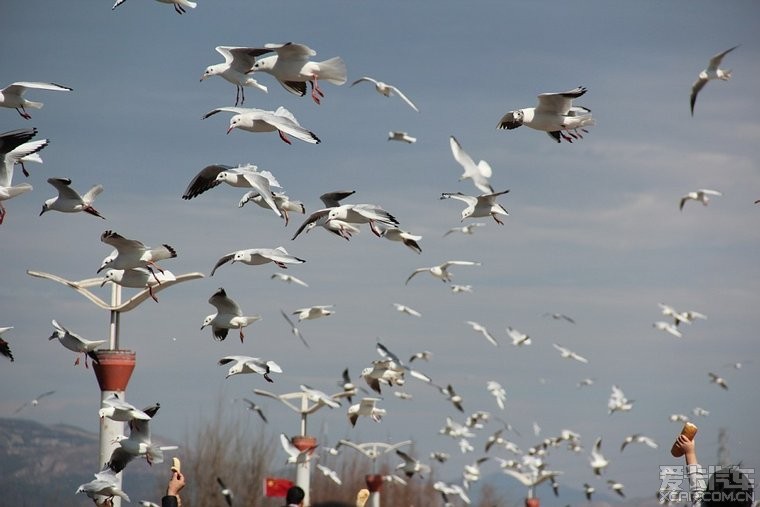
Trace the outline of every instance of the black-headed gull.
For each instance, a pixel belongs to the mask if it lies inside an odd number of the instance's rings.
[[[275,111],[271,111],[252,108],[230,107],[224,107],[213,109],[204,115],[203,120],[222,111],[234,113],[230,120],[227,135],[235,128],[255,133],[276,131],[285,143],[293,144],[286,135],[290,135],[298,139],[311,144],[318,144],[322,141],[312,132],[300,126],[293,114],[282,106]]]
[[[712,372],[709,372],[708,374],[711,383],[714,383],[719,386],[724,390],[728,390],[728,386],[725,380],[720,376]]]
[[[530,345],[532,342],[530,336],[515,329],[509,326],[506,329],[508,335],[512,340],[512,344],[516,346]]]
[[[39,405],[40,400],[44,398],[52,395],[56,393],[55,389],[50,391],[47,391],[40,394],[30,401],[26,402],[19,407],[14,411],[14,415],[18,413],[26,407],[29,406],[35,407]]]
[[[345,204],[336,207],[330,208],[327,217],[328,221],[337,221],[341,223],[355,224],[355,225],[368,223],[373,233],[379,237],[381,233],[377,225],[379,223],[388,226],[393,227],[399,224],[398,220],[388,212],[379,206],[372,204]]]
[[[564,320],[572,324],[575,324],[575,320],[569,316],[561,313],[551,313],[547,312],[542,315],[545,317],[550,317],[555,320]]]
[[[53,83],[19,81],[11,84],[0,90],[0,106],[15,109],[25,119],[31,119],[31,115],[26,112],[26,107],[37,109],[41,109],[44,103],[30,101],[24,98],[23,96],[27,90],[32,89],[59,91],[72,91],[72,88]]]
[[[336,471],[331,469],[325,465],[317,464],[317,468],[324,476],[329,478],[338,485],[342,485],[342,482]]]
[[[352,381],[350,377],[348,368],[345,368],[341,375],[341,379],[337,383],[342,389],[349,403],[353,402],[352,401],[352,397],[357,394],[357,387]]]
[[[485,194],[493,193],[494,190],[490,183],[489,179],[492,175],[492,170],[490,166],[486,161],[482,160],[476,164],[472,158],[465,152],[456,138],[452,135],[449,140],[452,153],[454,158],[462,167],[464,171],[460,177],[460,181],[466,179],[470,179],[478,190]]]
[[[255,357],[238,355],[222,357],[218,362],[219,365],[225,365],[232,363],[225,378],[240,374],[247,374],[254,373],[262,375],[267,382],[274,382],[269,375],[271,373],[282,373],[281,367],[275,362],[271,360],[266,360]]]
[[[628,400],[623,391],[617,386],[613,384],[610,396],[608,400],[608,413],[611,414],[615,412],[623,412],[632,410],[633,406],[634,400]]]
[[[259,171],[257,166],[251,164],[235,167],[222,164],[213,164],[205,167],[195,175],[187,187],[182,198],[188,200],[193,198],[223,183],[239,188],[252,188],[262,196],[268,206],[280,217],[281,214],[272,196],[272,187],[280,187],[279,183],[272,173],[268,171]]]
[[[463,468],[463,484],[465,489],[469,489],[470,483],[476,482],[480,480],[481,473],[480,468],[480,464],[481,464],[490,458],[486,456],[478,459],[474,462],[470,464],[465,464]]]
[[[380,81],[368,76],[363,76],[353,82],[350,87],[362,82],[369,82],[373,84],[377,92],[385,97],[389,97],[393,95],[397,95],[400,98],[415,111],[419,113],[419,110],[396,86]]]
[[[108,268],[115,269],[129,269],[141,267],[146,268],[152,272],[154,267],[159,271],[163,270],[156,265],[158,261],[177,257],[176,249],[166,244],[153,248],[147,246],[139,241],[126,238],[111,230],[107,230],[101,236],[101,242],[112,246],[116,250],[103,260],[100,267],[97,271],[98,273]]]
[[[706,85],[708,81],[717,79],[725,81],[731,78],[731,70],[720,69],[719,67],[724,56],[738,47],[737,45],[712,57],[709,62],[708,67],[700,72],[697,80],[692,86],[690,101],[691,116],[693,116],[697,96],[701,89]]]
[[[480,222],[475,222],[470,224],[459,227],[450,228],[447,232],[443,234],[443,238],[453,233],[461,233],[466,235],[470,235],[474,234],[475,229],[479,227],[483,227],[487,224]]]
[[[0,355],[7,357],[11,361],[9,362],[14,362],[14,358],[9,345],[7,341],[2,338],[2,334],[7,331],[13,329],[13,325],[8,327],[0,327]]]
[[[595,442],[590,453],[590,465],[595,475],[599,476],[603,471],[609,464],[609,461],[605,458],[601,452],[601,446],[602,438],[598,437]]]
[[[408,361],[411,363],[412,362],[416,360],[420,360],[429,361],[433,354],[432,352],[427,350],[423,350],[415,353],[411,356],[410,357]]]
[[[412,272],[406,280],[405,285],[415,276],[420,273],[426,272],[439,279],[444,282],[450,282],[452,277],[448,270],[452,266],[458,265],[465,266],[480,266],[481,262],[467,261],[451,260],[435,266],[419,268]]]
[[[116,473],[110,469],[106,469],[93,475],[96,477],[92,481],[80,485],[75,493],[83,493],[93,500],[97,500],[101,497],[107,497],[106,500],[111,500],[116,496],[120,497],[128,502],[130,501],[129,496],[123,491],[119,487],[117,483]]]
[[[291,255],[287,252],[285,248],[281,246],[273,249],[269,248],[259,248],[238,250],[225,255],[219,259],[211,271],[210,276],[213,276],[216,270],[221,266],[229,262],[233,263],[238,262],[250,265],[260,265],[272,262],[282,269],[287,269],[286,264],[300,264],[307,261]]]
[[[340,202],[356,192],[340,190],[325,193],[320,196],[320,199],[326,207],[316,211],[306,218],[291,239],[294,240],[301,232],[308,231],[317,226],[321,226],[328,231],[349,241],[351,235],[359,232],[358,228],[346,223],[335,220],[328,220],[328,216],[330,209],[340,206]]]
[[[212,333],[215,340],[222,341],[226,338],[230,329],[239,329],[239,337],[242,344],[244,340],[243,328],[262,318],[259,315],[245,316],[237,303],[228,296],[223,288],[219,288],[209,299],[208,302],[217,309],[216,313],[206,316],[200,329],[211,326]]]
[[[437,461],[440,463],[444,463],[450,458],[450,454],[443,452],[439,451],[435,451],[430,453],[429,457],[433,460]]]
[[[163,283],[177,280],[175,275],[168,270],[164,270],[160,272],[152,272],[145,268],[134,268],[123,270],[110,268],[105,270],[103,274],[104,278],[100,286],[102,286],[109,282],[124,287],[143,289],[147,288],[151,297],[154,301],[158,302],[158,299],[154,292],[153,288]]]
[[[289,212],[296,212],[301,214],[305,214],[305,207],[303,203],[292,199],[284,193],[272,191],[271,198],[275,206],[275,213],[280,212],[284,218],[286,228],[289,222]],[[266,199],[262,194],[256,191],[248,191],[239,201],[238,206],[243,207],[247,202],[252,202],[261,207],[267,209],[272,209],[270,199]]]
[[[621,483],[617,481],[610,479],[609,479],[605,482],[607,482],[609,488],[620,496],[624,498],[625,498],[625,494],[623,493],[624,485]]]
[[[467,324],[471,326],[473,330],[481,334],[493,345],[498,347],[498,343],[485,326],[473,321],[466,321]]]
[[[487,382],[486,387],[490,394],[494,396],[497,404],[502,411],[505,407],[506,395],[506,391],[501,384],[496,381],[491,380]]]
[[[11,152],[34,137],[38,131],[36,128],[22,129],[10,131],[0,134],[0,158],[2,163],[0,166],[0,225],[3,222],[6,212],[2,202],[32,190],[33,186],[27,183],[22,183],[14,186],[12,182],[15,163],[17,162],[18,158],[11,155]]]
[[[404,462],[396,466],[396,470],[403,470],[403,471],[407,478],[411,478],[416,474],[420,475],[430,473],[431,469],[429,465],[425,464],[414,458],[413,458],[403,451],[397,449],[396,453]]]
[[[562,358],[572,359],[584,363],[588,363],[587,359],[572,351],[555,343],[553,345],[555,349],[557,349],[560,353]]]
[[[445,387],[440,387],[439,390],[452,404],[455,408],[461,412],[465,412],[462,406],[463,397],[456,393],[450,383]]]
[[[316,56],[317,52],[305,45],[290,42],[283,44],[268,43],[263,48],[276,54],[260,58],[254,63],[252,72],[264,72],[274,76],[287,91],[296,95],[304,96],[306,92],[306,81],[312,85],[312,98],[318,105],[324,94],[317,83],[321,80],[337,85],[343,85],[346,81],[346,65],[340,57],[335,57],[321,62],[311,61],[309,57]]]
[[[412,144],[416,142],[417,138],[410,135],[406,132],[402,131],[390,131],[388,135],[388,141],[397,141],[404,142],[408,144]]]
[[[176,13],[181,15],[186,12],[185,8],[195,9],[198,3],[188,0],[155,0],[158,2],[168,4],[172,4]],[[112,7],[112,11],[125,2],[127,0],[117,0]]]
[[[292,334],[298,337],[307,348],[311,348],[310,347],[301,333],[299,329],[295,325],[285,312],[281,309],[280,313],[290,326]]]
[[[149,420],[151,416],[127,402],[123,400],[115,393],[114,393],[102,401],[102,406],[98,413],[101,419],[108,418],[117,421],[129,421],[133,419]]]
[[[287,283],[293,283],[304,287],[308,287],[308,284],[302,280],[294,276],[288,274],[280,273],[275,273],[270,276],[270,279],[275,279],[280,280]]]
[[[398,311],[402,313],[417,317],[421,317],[421,313],[408,306],[401,304],[397,303],[393,303],[393,305],[396,309]]]
[[[649,447],[654,449],[658,449],[658,444],[651,438],[644,435],[638,433],[634,433],[625,437],[621,445],[620,450],[622,452],[628,444],[635,443],[639,443],[644,444]]]
[[[74,364],[78,365],[80,361],[79,353],[85,356],[84,365],[88,368],[88,357],[92,358],[95,363],[99,362],[94,352],[96,349],[107,342],[107,340],[88,340],[76,334],[71,332],[58,323],[56,320],[52,320],[54,331],[48,340],[58,339],[61,344],[66,348],[77,353],[77,357]]]
[[[307,399],[315,403],[325,405],[331,408],[336,408],[340,406],[340,403],[331,396],[319,390],[304,384],[301,384],[300,387],[301,391],[305,393]]]
[[[103,190],[102,185],[98,184],[90,188],[84,195],[80,195],[76,190],[71,187],[72,180],[68,178],[48,178],[47,182],[55,188],[58,192],[57,196],[46,200],[43,205],[40,216],[48,211],[55,211],[69,213],[83,212],[100,218],[105,219],[92,205],[95,199]]]
[[[588,483],[584,483],[584,493],[586,498],[590,503],[592,496],[592,495],[595,491],[595,488],[589,484]]]
[[[443,192],[440,199],[456,199],[464,202],[468,205],[461,213],[462,221],[468,218],[483,217],[491,216],[499,225],[505,225],[496,215],[509,215],[506,209],[500,204],[496,202],[496,197],[508,193],[509,189],[504,191],[474,196],[466,195],[460,192],[452,193]]]
[[[223,480],[219,477],[217,477],[216,480],[219,487],[219,492],[223,497],[228,506],[228,507],[232,507],[232,502],[234,498],[234,494],[232,490],[226,486]]]
[[[391,359],[384,359],[382,360],[376,360],[372,362],[372,366],[363,369],[361,375],[370,388],[381,395],[381,383],[392,386],[404,384],[404,369]]]
[[[268,421],[260,406],[251,400],[247,398],[243,398],[242,401],[244,401],[247,405],[248,410],[257,413],[264,423],[268,423]]]
[[[347,414],[352,426],[354,426],[360,416],[364,416],[369,417],[378,423],[386,413],[386,410],[376,406],[376,403],[382,399],[376,398],[364,397],[359,403],[351,405],[348,409]]]
[[[679,338],[683,337],[682,333],[678,329],[674,324],[668,322],[662,321],[658,321],[653,323],[653,327],[657,329],[668,333]]]
[[[453,294],[454,293],[472,293],[473,289],[471,285],[466,285],[452,284],[450,288]]]
[[[418,241],[422,239],[422,236],[412,234],[397,227],[389,227],[387,228],[382,228],[381,231],[380,236],[389,240],[401,242],[410,249],[416,253],[421,254],[421,248]]]
[[[452,484],[441,481],[434,482],[433,488],[441,493],[443,501],[445,505],[451,505],[449,497],[457,494],[466,504],[470,504],[471,501],[461,486],[457,484]]]
[[[301,451],[293,444],[292,440],[283,433],[280,436],[280,441],[283,448],[288,455],[287,463],[300,463],[310,460],[316,446]]]
[[[537,107],[524,108],[507,112],[499,121],[497,128],[511,130],[524,125],[537,130],[544,131],[559,143],[563,139],[569,142],[582,137],[580,131],[586,132],[585,127],[593,125],[594,121],[590,110],[584,107],[576,107],[572,105],[573,100],[585,94],[587,90],[585,87],[579,87],[564,92],[554,93],[543,93],[538,96],[539,101]]]
[[[722,193],[720,191],[709,189],[699,189],[695,191],[689,192],[681,197],[679,205],[679,209],[682,210],[685,204],[689,200],[693,200],[701,202],[705,206],[707,206],[711,196],[722,196]]]
[[[333,305],[316,305],[310,307],[300,308],[292,312],[292,314],[298,316],[299,321],[307,320],[311,320],[331,315],[335,313],[331,308],[333,308]]]
[[[163,451],[177,449],[177,446],[161,446],[152,442],[151,434],[149,424],[150,420],[133,419],[128,422],[130,430],[129,436],[121,435],[115,438],[119,445],[112,453],[106,467],[117,473],[121,472],[134,458],[141,456],[145,456],[147,462],[151,465],[155,463],[162,463],[164,459]],[[152,419],[160,407],[159,403],[143,409]]]
[[[241,105],[245,102],[244,87],[254,87],[264,92],[268,91],[266,86],[260,84],[252,77],[248,74],[252,69],[257,57],[270,51],[259,48],[227,46],[218,46],[214,49],[224,57],[225,62],[209,66],[208,65],[200,79],[202,81],[212,76],[218,75],[236,86],[236,97],[235,106]]]

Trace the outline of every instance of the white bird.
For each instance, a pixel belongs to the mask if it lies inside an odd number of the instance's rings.
[[[429,456],[432,460],[438,461],[440,463],[444,463],[450,458],[450,454],[443,452],[438,451],[434,452],[431,452]]]
[[[257,413],[264,423],[268,423],[268,421],[260,406],[251,400],[247,398],[242,399],[247,405],[248,411],[252,411]]]
[[[418,254],[422,251],[418,241],[422,239],[422,236],[418,235],[414,235],[397,227],[390,227],[386,228],[382,228],[381,231],[380,236],[389,240],[394,241],[401,242],[410,249]]]
[[[698,189],[698,190],[690,192],[684,195],[680,200],[679,209],[682,210],[685,204],[689,200],[693,200],[701,202],[705,206],[707,206],[711,196],[722,196],[722,193],[720,191],[709,189]]]
[[[410,135],[406,132],[400,131],[389,131],[387,141],[397,141],[404,142],[408,144],[412,144],[416,142],[417,138]]]
[[[302,127],[292,113],[282,106],[274,111],[253,108],[225,107],[217,108],[210,111],[203,116],[203,120],[222,111],[234,113],[229,122],[228,134],[235,128],[254,133],[271,132],[276,131],[282,140],[288,144],[293,144],[286,135],[290,135],[298,139],[311,144],[318,144],[322,141],[312,132]]]
[[[609,461],[602,455],[601,450],[601,437],[598,437],[595,442],[590,454],[591,457],[590,461],[590,465],[595,475],[599,476],[603,471],[609,464]]]
[[[543,314],[543,316],[547,316],[550,317],[555,320],[564,320],[572,324],[575,324],[575,320],[569,316],[566,315],[561,313],[548,313],[548,312]]]
[[[372,362],[372,366],[363,369],[361,373],[362,377],[371,389],[380,394],[381,390],[380,384],[383,383],[391,386],[404,384],[404,369],[394,361],[390,359],[376,360]]]
[[[362,82],[369,82],[374,84],[376,91],[383,96],[388,97],[396,95],[400,98],[415,111],[419,113],[419,110],[396,86],[380,81],[368,76],[363,76],[353,82],[350,87]]]
[[[710,413],[709,411],[703,408],[699,407],[695,407],[692,411],[695,417],[704,417],[709,415]]]
[[[622,390],[617,386],[613,384],[610,396],[608,400],[608,413],[611,414],[617,411],[624,412],[632,410],[633,406],[634,400],[628,400]]]
[[[651,438],[641,434],[635,433],[625,437],[623,443],[621,444],[620,451],[622,452],[628,444],[635,443],[639,443],[644,444],[651,448],[656,449],[658,448],[658,444]]]
[[[352,381],[350,377],[348,368],[345,368],[342,373],[340,382],[338,380],[338,384],[342,389],[345,396],[350,403],[352,402],[352,398],[357,392],[357,387]]]
[[[506,394],[506,390],[502,387],[500,383],[491,380],[487,382],[486,387],[490,394],[491,394],[496,398],[496,402],[500,409],[503,410],[505,409]]]
[[[15,109],[25,119],[31,119],[31,115],[26,111],[26,107],[37,109],[41,109],[44,103],[29,101],[23,97],[27,90],[32,89],[59,91],[72,91],[72,88],[53,83],[19,81],[11,84],[0,90],[0,106]]]
[[[471,285],[464,285],[452,284],[450,288],[453,294],[454,293],[471,293],[474,291],[473,290]]]
[[[463,400],[462,396],[456,393],[450,383],[445,387],[440,387],[439,390],[454,406],[458,410],[461,412],[465,412],[461,404]]]
[[[480,464],[488,460],[490,457],[481,457],[473,463],[464,465],[462,474],[463,478],[463,484],[465,489],[469,489],[470,483],[479,481],[481,474],[480,468]]]
[[[329,310],[335,305],[317,305],[298,309],[291,313],[298,316],[299,321],[307,320],[311,320],[331,315],[335,313],[333,310]]]
[[[128,239],[111,230],[107,230],[101,236],[101,242],[105,243],[115,248],[115,253],[113,252],[103,260],[100,267],[97,271],[98,273],[107,268],[116,269],[129,269],[141,267],[153,272],[153,267],[157,267],[158,271],[164,271],[155,264],[155,263],[161,260],[177,257],[176,249],[166,244],[160,246],[155,248],[148,247],[139,241]]]
[[[118,487],[117,482],[116,473],[112,470],[106,469],[98,473],[94,474],[95,478],[88,483],[81,484],[78,488],[75,493],[84,493],[93,500],[97,500],[100,495],[108,498],[106,499],[112,499],[117,496],[129,502],[130,500],[128,495]]]
[[[103,191],[103,187],[99,184],[92,187],[83,195],[81,195],[71,187],[72,180],[68,178],[48,178],[47,182],[53,186],[58,192],[57,196],[49,199],[44,202],[40,216],[48,211],[56,211],[68,213],[84,212],[100,218],[105,219],[92,205],[95,198]]]
[[[580,380],[577,384],[578,387],[585,387],[593,385],[595,381],[595,379],[591,378],[585,378]]]
[[[397,311],[416,317],[421,317],[421,313],[414,309],[408,306],[401,304],[397,303],[393,303],[393,305],[396,309]]]
[[[176,13],[181,15],[186,12],[185,8],[195,9],[198,3],[188,0],[155,0],[161,3],[172,4]],[[117,0],[112,7],[112,11],[125,2],[127,0]]]
[[[152,417],[142,410],[138,409],[133,405],[121,399],[116,392],[102,401],[102,406],[98,413],[101,419],[106,417],[115,421],[121,421],[126,422],[135,419],[148,420]]]
[[[259,248],[240,250],[228,253],[219,259],[211,271],[210,275],[212,277],[217,269],[228,262],[234,263],[239,262],[249,265],[260,265],[272,262],[282,269],[287,269],[286,264],[300,264],[307,261],[289,254],[284,247],[281,246],[273,249],[269,248]]]
[[[496,202],[496,197],[508,193],[509,190],[499,192],[484,194],[477,196],[472,196],[466,195],[460,192],[454,193],[443,192],[440,199],[447,199],[451,198],[465,202],[468,205],[461,212],[462,221],[468,218],[483,217],[491,216],[499,225],[505,224],[499,219],[497,215],[509,215],[506,209],[500,204]]]
[[[29,406],[35,407],[39,405],[40,400],[48,396],[55,394],[56,390],[47,391],[42,393],[30,401],[26,402],[19,407],[14,411],[14,415],[18,413],[26,407]]]
[[[239,336],[242,344],[244,340],[243,328],[262,318],[258,315],[244,316],[240,307],[234,300],[227,296],[226,292],[223,288],[219,288],[207,301],[216,308],[217,312],[205,317],[200,329],[203,330],[206,326],[211,326],[212,334],[215,340],[222,341],[226,338],[230,329],[239,329]]]
[[[490,333],[486,327],[476,322],[472,321],[466,321],[467,324],[471,326],[473,330],[481,334],[494,346],[498,346],[498,344],[494,337]]]
[[[571,359],[578,361],[582,363],[588,363],[587,359],[574,352],[555,343],[553,344],[554,348],[560,352],[562,358],[566,358]]]
[[[283,192],[278,192],[272,191],[271,198],[276,207],[275,212],[279,211],[282,215],[285,221],[285,226],[289,225],[289,212],[293,212],[305,214],[305,207],[303,203],[292,199]],[[243,207],[247,202],[252,202],[265,209],[272,209],[268,199],[265,199],[261,193],[254,191],[248,191],[239,201],[238,206]]]
[[[695,311],[686,311],[681,313],[681,322],[685,322],[690,324],[693,320],[698,318],[703,320],[707,319],[707,316],[699,312]],[[675,324],[678,325],[678,322]]]
[[[288,455],[287,463],[302,463],[308,461],[311,457],[316,447],[308,448],[302,451],[297,448],[293,443],[291,439],[287,437],[283,432],[280,436],[280,441],[283,448]]]
[[[461,233],[466,235],[470,235],[474,234],[475,229],[479,227],[483,227],[487,224],[480,222],[475,222],[463,226],[451,228],[445,233],[444,232],[443,238],[451,234],[456,232]]]
[[[470,179],[478,190],[485,194],[489,194],[495,192],[489,180],[492,175],[492,169],[487,161],[481,160],[476,164],[472,158],[465,152],[456,138],[452,135],[449,139],[452,153],[454,158],[462,167],[464,171],[459,180]]]
[[[404,400],[409,400],[413,398],[413,397],[414,396],[409,393],[402,391],[394,391],[393,394],[398,398]]]
[[[421,475],[422,473],[429,474],[431,469],[429,465],[425,464],[414,458],[413,458],[403,451],[397,449],[396,454],[404,461],[396,466],[396,470],[402,469],[407,478],[411,478],[416,474]]]
[[[303,222],[291,239],[294,240],[301,232],[308,231],[317,226],[321,226],[328,231],[349,241],[352,234],[360,232],[358,228],[350,224],[336,220],[329,220],[328,216],[331,209],[340,206],[341,201],[355,193],[355,191],[335,191],[322,194],[320,199],[326,207],[314,212]]]
[[[20,129],[0,134],[0,156],[2,164],[0,167],[0,224],[2,224],[6,214],[6,210],[3,205],[3,201],[10,199],[32,190],[33,186],[25,182],[14,186],[12,183],[14,167],[18,159],[16,155],[10,155],[13,151],[34,137],[38,131],[35,127],[30,129]]]
[[[263,48],[277,54],[260,58],[254,63],[252,72],[264,72],[274,76],[287,91],[296,95],[304,96],[306,92],[306,82],[310,82],[312,89],[311,97],[318,105],[324,94],[318,85],[320,80],[329,82],[336,85],[343,85],[346,81],[346,65],[340,57],[335,57],[321,62],[311,61],[310,58],[318,53],[305,45],[288,42],[284,44],[266,44]]]
[[[227,487],[223,480],[219,477],[216,478],[219,488],[219,493],[224,497],[226,504],[227,502],[228,507],[232,507],[232,502],[234,498],[234,494],[231,488]]]
[[[530,336],[515,329],[509,326],[506,329],[508,335],[512,341],[512,345],[517,346],[530,345],[532,342]]]
[[[280,309],[280,313],[290,326],[292,334],[298,337],[307,348],[311,348],[310,347],[302,335],[300,331],[284,311]]]
[[[377,225],[378,223],[387,226],[394,227],[399,224],[398,220],[387,211],[377,205],[371,204],[344,204],[329,209],[327,216],[328,221],[336,220],[342,223],[357,225],[368,223],[373,233],[380,238],[382,234]]]
[[[248,74],[252,69],[257,57],[267,53],[269,51],[259,48],[224,46],[218,46],[214,49],[225,58],[225,62],[213,65],[207,67],[200,79],[202,81],[210,77],[217,75],[223,78],[236,86],[236,97],[235,106],[241,105],[245,102],[244,87],[254,87],[266,93],[268,90],[266,86],[260,84],[252,77]]]
[[[412,272],[406,280],[405,285],[415,276],[420,273],[426,272],[432,275],[432,276],[445,282],[451,282],[451,275],[448,270],[450,266],[460,265],[463,266],[480,266],[481,262],[467,261],[451,260],[435,266],[419,268]]]
[[[98,359],[94,352],[99,347],[107,342],[107,340],[98,340],[94,341],[88,340],[76,334],[71,332],[59,324],[56,320],[52,320],[52,324],[55,329],[49,340],[58,339],[61,344],[66,348],[77,353],[77,357],[74,364],[78,365],[80,361],[79,354],[83,354],[85,358],[85,367],[88,367],[88,355],[93,361],[97,363]]]
[[[684,414],[671,414],[668,419],[672,422],[684,422],[684,423],[689,421],[689,417]]]
[[[708,374],[710,378],[710,382],[715,384],[719,386],[724,390],[728,390],[728,386],[726,382],[723,378],[716,374],[711,372],[708,373]]]
[[[154,293],[154,288],[162,283],[168,282],[176,280],[175,275],[167,269],[160,272],[151,272],[145,268],[135,268],[123,270],[108,268],[103,274],[104,278],[100,286],[102,286],[109,282],[111,282],[122,287],[145,289],[148,288],[151,298],[158,303],[158,299]]]
[[[182,197],[187,200],[195,197],[223,183],[239,188],[251,188],[260,195],[267,205],[278,216],[282,215],[273,197],[272,187],[280,187],[279,183],[272,173],[268,171],[258,171],[257,166],[250,164],[243,166],[233,167],[221,164],[214,164],[205,167],[197,173],[188,185]]]
[[[661,321],[653,322],[653,327],[661,331],[663,331],[680,338],[684,336],[682,334],[675,325],[668,322]]]
[[[356,424],[358,417],[363,416],[369,417],[376,422],[380,422],[380,421],[387,411],[376,406],[376,403],[382,399],[378,398],[368,398],[364,397],[359,403],[351,405],[348,409],[347,416],[353,427]]]
[[[717,79],[725,81],[731,78],[731,70],[720,69],[719,67],[724,56],[738,47],[737,45],[712,57],[709,62],[708,67],[700,72],[697,81],[693,84],[690,99],[690,104],[691,114],[693,117],[694,108],[698,94],[708,81]]]
[[[308,284],[296,277],[291,275],[277,272],[271,275],[269,279],[275,279],[280,280],[287,283],[293,283],[304,287],[308,287]]]
[[[315,403],[325,405],[331,408],[336,408],[340,406],[340,403],[334,400],[333,397],[319,390],[313,388],[307,385],[301,384],[300,387],[301,391],[305,393],[307,399]]]
[[[262,375],[266,381],[272,383],[273,381],[269,374],[272,373],[282,373],[281,367],[275,362],[271,360],[266,360],[255,357],[238,355],[222,357],[218,362],[219,365],[225,365],[232,363],[228,370],[227,378],[234,375],[254,373]]]
[[[164,456],[163,451],[177,449],[177,446],[161,446],[153,443],[149,424],[150,420],[133,419],[128,422],[130,430],[129,436],[120,435],[115,439],[119,446],[112,453],[106,467],[116,473],[121,472],[135,457],[144,456],[149,464],[160,463],[164,462]],[[153,418],[161,405],[156,404],[142,410],[152,418]]]
[[[510,111],[503,115],[496,128],[511,130],[524,125],[537,130],[544,131],[559,143],[563,139],[569,142],[583,137],[580,131],[587,132],[585,127],[595,124],[590,110],[584,107],[573,107],[573,100],[585,94],[587,90],[585,87],[578,87],[568,91],[556,93],[543,93],[538,96],[539,101],[537,107],[526,108]]]
[[[419,359],[419,360],[423,360],[428,361],[432,355],[432,352],[428,351],[429,350],[425,350],[423,351],[417,352],[411,356],[410,357],[408,361],[411,363],[412,362]]]
[[[459,438],[471,438],[475,436],[466,425],[459,423],[455,421],[449,417],[446,417],[445,426],[439,430],[439,433],[456,439]]]
[[[342,481],[335,470],[333,470],[326,466],[321,464],[316,464],[317,468],[324,476],[329,478],[338,485],[342,485]]]
[[[617,493],[620,497],[625,497],[625,494],[623,492],[624,485],[622,483],[610,479],[606,481],[611,490]]]

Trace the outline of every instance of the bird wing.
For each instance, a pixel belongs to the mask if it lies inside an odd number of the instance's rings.
[[[535,111],[538,113],[546,113],[564,115],[572,108],[572,100],[581,96],[588,90],[584,87],[578,87],[568,91],[556,93],[543,93],[538,96],[539,101]]]
[[[226,263],[231,261],[233,259],[236,252],[232,252],[228,254],[227,254],[220,258],[212,269],[210,276],[213,276],[216,270],[221,266]]]
[[[60,197],[65,199],[74,200],[81,200],[81,196],[70,186],[72,182],[70,178],[48,178],[47,181],[50,184],[58,191]]]
[[[477,202],[477,198],[473,196],[469,196],[462,193],[463,192],[459,192],[453,193],[445,192],[441,194],[441,199],[451,198],[459,200],[464,202],[469,205],[473,205]]]
[[[398,95],[402,100],[414,110],[419,113],[419,110],[415,104],[407,97],[396,87],[392,85],[388,85],[394,93]]]
[[[282,44],[277,44],[271,43],[265,44],[265,49],[273,50],[277,52],[279,58],[288,59],[307,59],[311,56],[315,56],[317,52],[305,45],[289,42]]]
[[[409,275],[405,282],[405,285],[407,285],[410,280],[419,273],[428,271],[430,269],[428,268],[419,268],[417,269]]]
[[[71,88],[53,83],[35,82],[29,82],[24,81],[20,82],[15,82],[8,86],[2,90],[5,94],[6,93],[22,96],[27,89],[38,89],[58,91],[72,91],[72,88]]]
[[[709,62],[708,69],[707,67],[708,72],[711,71],[716,71],[721,63],[724,56],[738,47],[737,45],[712,57]]]
[[[354,194],[355,191],[342,191],[338,191],[328,192],[321,195],[320,199],[324,204],[326,208],[336,207],[340,206],[340,201]]]
[[[313,144],[319,144],[321,141],[314,133],[302,127],[291,116],[284,115],[279,112],[285,108],[279,108],[277,112],[274,114],[269,113],[261,115],[261,120],[281,131],[305,142]]]
[[[314,212],[308,216],[297,230],[291,240],[293,240],[305,230],[307,226],[321,219],[326,218],[329,213],[330,209],[326,207],[325,209],[321,209]]]
[[[263,48],[241,47],[220,46],[215,49],[224,56],[225,62],[229,64],[231,68],[244,74],[252,70],[257,57],[272,51],[269,49]]]
[[[262,110],[254,108],[230,107],[219,107],[221,108],[216,108],[208,112],[203,115],[202,119],[205,119],[220,112],[231,112],[237,114],[255,114],[263,112],[266,112]]]
[[[698,94],[708,81],[708,79],[703,79],[699,78],[692,86],[692,89],[690,99],[690,107],[692,116],[693,116],[694,108]]]
[[[182,197],[185,200],[191,199],[221,184],[221,181],[216,180],[217,175],[221,172],[232,169],[231,166],[220,164],[214,164],[205,167],[197,173],[188,185]]]
[[[128,239],[111,230],[106,230],[101,236],[101,241],[114,247],[120,253],[126,250],[145,250],[146,248],[144,244],[137,240]]]
[[[237,303],[226,295],[226,291],[222,288],[221,288],[209,298],[208,302],[214,306],[220,314],[230,314],[238,316],[242,316],[242,311]]]
[[[251,187],[257,190],[266,203],[278,216],[283,216],[279,209],[273,198],[270,186],[270,179],[260,173],[253,171],[244,171],[242,174]]]
[[[364,76],[352,82],[350,86],[353,86],[359,83],[364,81],[373,83],[376,87],[378,85],[378,81],[375,79],[368,76]]]

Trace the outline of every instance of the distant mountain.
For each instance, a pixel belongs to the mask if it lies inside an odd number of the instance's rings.
[[[18,507],[48,505],[93,506],[92,502],[83,494],[74,494],[79,485],[93,479],[93,474],[101,468],[98,463],[98,434],[67,425],[46,426],[31,420],[12,418],[0,418],[0,504],[6,507]],[[159,501],[168,477],[167,467],[162,466],[148,466],[144,460],[132,462],[125,471],[124,488],[134,504],[143,499]]]

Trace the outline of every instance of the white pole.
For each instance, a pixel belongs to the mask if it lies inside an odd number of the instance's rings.
[[[100,419],[99,452],[99,470],[101,470],[110,459],[113,451],[118,445],[114,440],[124,432],[124,423],[120,421],[115,421],[109,418],[105,417]],[[105,399],[113,394],[118,394],[121,399],[124,399],[124,391],[101,391],[101,402]],[[121,489],[122,485],[123,473],[116,474],[117,487]],[[121,507],[121,498],[117,496],[113,500],[113,507]]]

